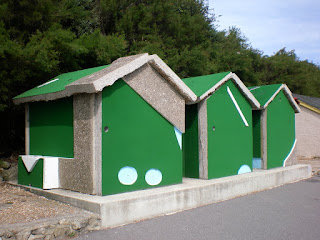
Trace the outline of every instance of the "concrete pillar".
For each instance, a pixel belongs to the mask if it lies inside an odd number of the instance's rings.
[[[198,133],[199,153],[199,178],[202,179],[208,179],[208,135],[207,114],[207,99],[205,99],[199,103],[198,104]]]
[[[267,109],[262,109],[261,112],[261,121],[260,119],[261,127],[260,125],[261,133],[261,169],[267,169]]]
[[[61,159],[59,164],[60,186],[63,188],[81,192],[83,193],[101,195],[102,188],[101,185],[101,142],[102,128],[101,124],[102,120],[102,105],[101,101],[102,97],[101,93],[85,94],[77,94],[73,96],[73,110],[74,118],[73,122],[74,134],[74,159]]]
[[[29,105],[27,102],[25,105],[25,155],[29,155],[30,153],[30,126],[29,109]]]

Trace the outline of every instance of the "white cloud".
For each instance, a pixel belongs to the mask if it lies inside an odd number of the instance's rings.
[[[320,63],[320,57],[319,53],[320,45],[320,2],[309,0],[281,0],[283,1],[275,0],[264,1],[248,0],[231,0],[227,1],[221,0],[209,0],[209,7],[214,8],[214,12],[217,16],[222,15],[221,17],[218,17],[219,30],[227,29],[231,26],[235,26],[241,29],[242,33],[246,36],[253,47],[263,51],[265,54],[270,55],[285,47],[289,50],[295,49],[297,54],[302,60],[307,59],[316,63]]]

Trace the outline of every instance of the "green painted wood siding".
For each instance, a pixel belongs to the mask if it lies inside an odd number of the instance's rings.
[[[230,79],[214,93],[207,101],[208,127],[208,179],[234,175],[236,175],[242,165],[248,165],[252,170],[252,159],[253,155],[252,138],[252,109],[250,104],[248,101],[238,89]],[[249,125],[247,128],[244,123],[237,110],[233,102],[227,92],[227,87],[229,87]],[[215,131],[213,131],[213,126],[215,127]]]
[[[59,157],[73,157],[73,97],[45,102],[34,102],[29,104],[30,133],[30,155],[54,156]]]
[[[295,139],[295,113],[293,109],[283,91],[280,91],[274,99],[269,105],[267,109],[267,168],[283,167],[283,162],[289,153],[294,143]]]
[[[184,176],[192,178],[199,178],[199,155],[198,132],[198,104],[191,105],[186,105],[186,127],[185,134],[183,134],[183,150]]]
[[[106,195],[153,187],[148,185],[145,179],[146,172],[150,169],[157,169],[161,171],[162,175],[162,181],[158,186],[173,184],[182,182],[182,152],[180,148],[174,131],[174,127],[146,102],[122,80],[118,80],[111,86],[104,89],[102,93],[102,179],[102,194]],[[131,185],[125,185],[120,182],[118,178],[119,171],[126,166],[132,167],[136,169],[138,176],[136,181]]]
[[[39,159],[37,163],[31,172],[28,172],[21,158],[22,157],[19,157],[18,162],[18,184],[29,186],[37,187],[38,188],[42,188],[43,186],[43,159]]]

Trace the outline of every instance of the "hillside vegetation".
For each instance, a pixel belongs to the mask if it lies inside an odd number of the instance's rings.
[[[152,0],[0,0],[0,116],[3,123],[1,129],[1,146],[7,149],[15,149],[23,144],[23,107],[12,105],[12,97],[38,85],[61,73],[108,64],[119,57],[146,52],[159,55],[181,78],[230,71],[236,73],[247,86],[263,84],[286,83],[293,92],[305,95],[320,97],[320,67],[308,61],[300,61],[294,50],[286,50],[285,46],[272,56],[265,56],[262,51],[253,48],[237,27],[222,31],[218,31],[215,26],[216,22],[214,14],[208,8],[203,0],[168,0],[164,1]]]

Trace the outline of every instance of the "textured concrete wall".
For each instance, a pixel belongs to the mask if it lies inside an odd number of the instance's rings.
[[[207,113],[207,99],[205,99],[199,103],[198,104],[198,130],[199,136],[198,134],[199,158],[199,178],[202,179],[208,179],[208,134]]]
[[[134,55],[120,58],[116,60],[108,67],[89,75],[82,78],[66,86],[66,91],[71,93],[82,92],[91,92],[89,93],[95,92],[102,91],[105,87],[113,85],[114,82],[122,77],[138,68],[140,68],[143,64],[149,60],[148,54],[144,53],[145,54]]]
[[[296,119],[296,124],[297,154],[297,158],[307,158],[320,157],[320,114],[314,112],[306,108],[301,107],[301,112],[295,115]]]
[[[25,155],[29,155],[30,153],[30,127],[29,110],[29,105],[27,102],[25,105]]]
[[[94,194],[98,195],[102,195],[102,92],[98,92],[100,93],[95,94],[94,116],[93,123],[93,127],[94,145],[92,150],[93,152],[93,182]]]
[[[262,109],[264,110],[261,110],[261,131],[260,137],[261,135],[261,160],[262,160],[261,164],[261,168],[263,169],[267,169],[267,132],[267,109]]]
[[[147,63],[140,68],[136,70],[132,73],[128,75],[123,78],[126,83],[134,90],[147,102],[165,118],[182,132],[185,133],[185,104],[184,100],[180,94],[178,94],[174,88],[152,67]]]
[[[74,96],[73,100],[74,114],[74,159],[69,159],[61,160],[59,165],[60,185],[63,188],[90,194],[101,194],[101,105],[96,106],[100,96],[100,105],[101,103],[101,94],[79,94]]]

